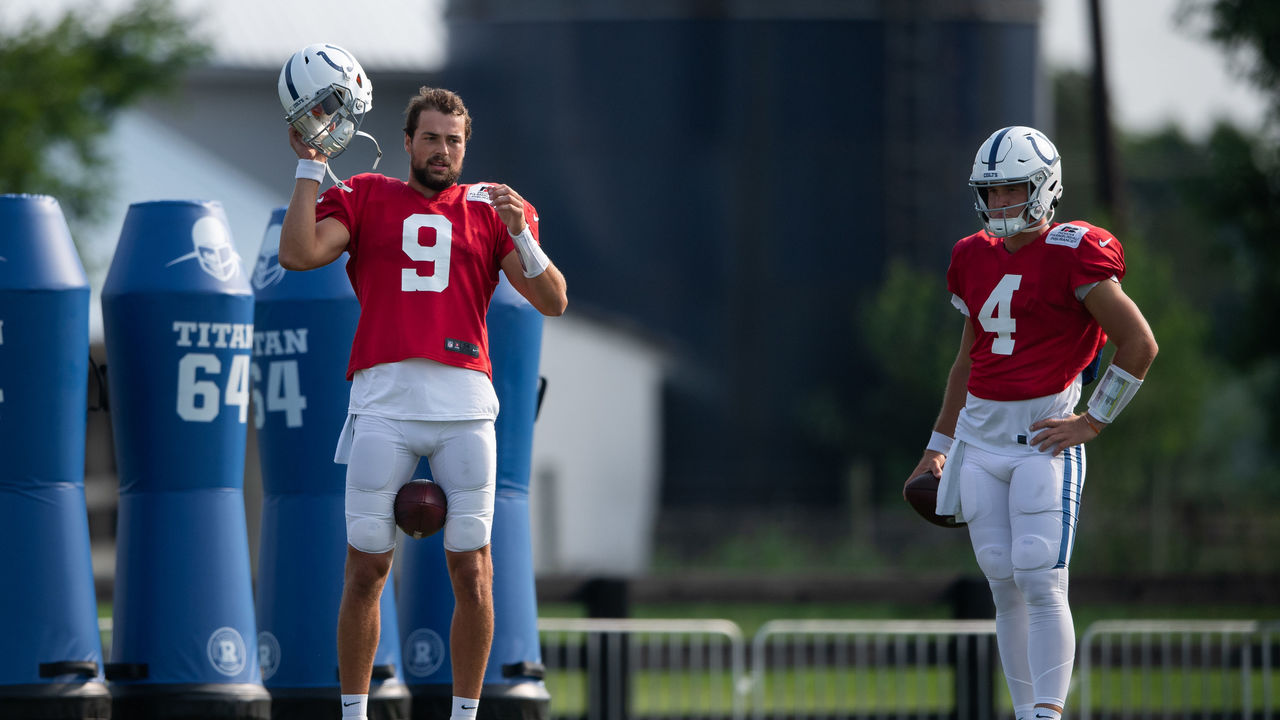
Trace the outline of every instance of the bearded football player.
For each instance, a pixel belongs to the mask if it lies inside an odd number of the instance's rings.
[[[294,191],[282,225],[278,260],[288,270],[306,270],[323,266],[348,253],[347,272],[361,308],[347,372],[351,385],[348,420],[339,439],[335,460],[347,464],[346,491],[347,555],[338,623],[338,659],[344,718],[365,719],[371,673],[379,638],[378,604],[392,561],[396,529],[393,507],[398,490],[409,481],[422,456],[429,458],[433,477],[448,498],[442,541],[456,605],[450,637],[453,676],[452,719],[475,719],[493,633],[492,566],[489,547],[495,503],[497,397],[493,387],[485,317],[501,271],[530,303],[544,315],[560,315],[568,304],[564,277],[540,247],[537,211],[519,192],[502,183],[459,184],[472,121],[460,97],[447,90],[423,87],[406,108],[403,145],[408,159],[407,181],[373,173],[358,174],[320,193],[320,183],[332,173],[327,164],[358,132],[359,119],[372,105],[371,84],[352,56],[334,46],[314,45],[296,54],[281,71],[280,94],[290,120],[289,141],[298,159]]]

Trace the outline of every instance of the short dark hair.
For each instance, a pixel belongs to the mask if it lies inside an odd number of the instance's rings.
[[[435,110],[447,115],[452,115],[464,118],[465,124],[464,140],[469,141],[471,134],[471,118],[460,96],[452,91],[445,89],[422,86],[416,95],[411,98],[405,112],[406,122],[404,130],[407,136],[412,138],[416,132],[420,113],[425,110]]]

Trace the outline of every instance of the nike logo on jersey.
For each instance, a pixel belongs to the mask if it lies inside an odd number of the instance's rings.
[[[1114,238],[1110,237],[1106,238],[1106,239],[1099,241],[1099,245],[1100,247],[1104,247]]]

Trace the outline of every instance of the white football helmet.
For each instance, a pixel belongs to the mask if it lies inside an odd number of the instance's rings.
[[[1031,127],[1013,126],[996,131],[978,149],[968,184],[975,194],[975,209],[987,231],[997,237],[1006,238],[1049,223],[1063,191],[1060,156],[1056,148],[1043,133]],[[1018,214],[1008,217],[991,217],[987,204],[988,188],[1015,184],[1026,184],[1028,201],[1008,208]]]
[[[377,145],[376,139],[359,130],[364,114],[372,110],[372,83],[357,60],[350,53],[335,45],[321,43],[310,45],[292,55],[283,66],[278,81],[279,98],[286,112],[286,121],[298,131],[305,143],[331,160],[342,153],[356,135],[367,137]],[[378,160],[382,156],[378,147]]]

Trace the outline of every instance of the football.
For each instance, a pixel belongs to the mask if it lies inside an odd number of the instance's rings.
[[[964,527],[964,523],[957,522],[954,516],[944,516],[936,514],[936,504],[939,479],[932,474],[927,472],[910,479],[905,484],[903,490],[904,499],[911,505],[914,510],[929,522],[944,528],[957,528]]]
[[[408,481],[397,493],[394,505],[394,515],[397,526],[406,534],[414,538],[424,538],[437,532],[444,526],[446,515],[446,498],[440,486],[430,480],[419,480]]]

